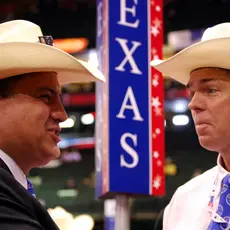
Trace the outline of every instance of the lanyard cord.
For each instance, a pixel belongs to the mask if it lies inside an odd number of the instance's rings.
[[[226,221],[217,213],[213,210],[215,195],[217,183],[218,173],[215,179],[213,184],[211,193],[210,194],[210,200],[208,204],[208,211],[212,220],[218,223],[227,223],[227,221]],[[228,222],[229,226],[225,229],[227,230],[230,230],[230,225]]]

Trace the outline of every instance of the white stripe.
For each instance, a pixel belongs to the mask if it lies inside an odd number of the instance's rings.
[[[104,0],[106,1],[107,12],[106,10],[106,25],[105,30],[107,30],[106,38],[106,42],[107,46],[105,48],[107,52],[106,51],[107,56],[106,63],[106,68],[107,70],[106,75],[108,78],[107,82],[106,80],[107,95],[106,101],[107,111],[107,116],[106,118],[108,123],[106,131],[107,135],[107,140],[106,138],[107,144],[106,142],[107,147],[106,152],[107,150],[107,165],[108,163],[107,169],[107,173],[106,178],[108,179],[107,182],[107,186],[109,191],[110,189],[109,170],[110,166],[109,155],[110,154],[109,151],[109,101],[108,103],[109,97],[109,51],[109,27],[108,23],[109,23],[108,17],[109,13],[109,5],[108,0]]]
[[[149,194],[151,194],[152,190],[152,118],[151,101],[152,94],[151,87],[151,80],[152,74],[151,67],[148,63],[148,76],[149,92],[149,113]],[[148,24],[148,62],[149,63],[150,63],[151,55],[151,35],[150,31],[151,23],[151,8],[150,1],[152,0],[148,0],[147,5]]]

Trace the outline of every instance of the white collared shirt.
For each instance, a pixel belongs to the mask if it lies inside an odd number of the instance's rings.
[[[1,150],[0,151],[0,157],[8,167],[11,172],[16,180],[26,189],[27,189],[27,181],[25,175],[21,169],[11,157]]]
[[[215,196],[213,210],[216,211],[218,206],[220,196],[221,184],[222,179],[226,176],[229,172],[224,169],[221,165],[220,161],[222,161],[219,154],[217,161],[217,166],[192,179],[183,185],[179,187],[173,196],[168,206],[166,207],[163,218],[163,230],[207,230],[208,227],[211,221],[210,215],[208,211],[208,204],[210,200],[210,195],[212,191],[214,182],[217,177],[215,192]]]

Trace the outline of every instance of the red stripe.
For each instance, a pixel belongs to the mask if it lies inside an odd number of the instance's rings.
[[[164,83],[163,76],[158,71],[151,67],[151,85],[154,78],[155,74],[159,75],[159,85],[156,87],[152,84],[151,96],[155,98],[158,97],[161,104],[160,107],[162,110],[162,115],[156,115],[154,106],[152,109],[152,130],[153,136],[156,131],[156,129],[160,129],[160,134],[156,134],[155,138],[151,137],[152,139],[152,154],[156,150],[159,154],[159,156],[156,160],[152,155],[151,160],[152,158],[152,190],[151,195],[164,195],[165,191],[164,167],[164,122],[163,104],[164,100]],[[150,25],[153,26],[153,22],[157,19],[162,22],[163,18],[162,12],[163,6],[162,0],[156,0],[152,1],[150,0],[150,5],[151,9],[150,14]],[[163,22],[159,29],[159,34],[155,37],[151,32],[151,48],[155,48],[157,52],[156,53],[161,60],[162,58],[163,32]],[[154,188],[154,180],[159,179],[160,184],[159,188]],[[154,55],[151,51],[151,61],[154,57]],[[161,161],[161,165],[157,164]]]

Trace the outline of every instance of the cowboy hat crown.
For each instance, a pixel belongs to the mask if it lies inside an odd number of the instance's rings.
[[[103,74],[96,68],[81,60],[76,59],[71,55],[57,48],[52,45],[52,36],[43,36],[42,32],[39,26],[31,22],[23,20],[14,20],[0,24],[0,79],[31,72],[45,72],[49,71],[56,72],[59,82],[61,85],[78,82],[101,81],[105,81]]]

